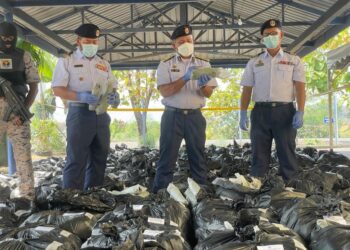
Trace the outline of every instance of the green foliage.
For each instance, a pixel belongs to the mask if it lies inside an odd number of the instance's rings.
[[[35,117],[32,120],[31,126],[32,140],[33,149],[36,153],[41,154],[51,154],[55,152],[61,153],[64,152],[65,146],[64,137],[59,130],[57,122],[53,120],[48,119],[42,120]]]
[[[328,88],[327,83],[327,74],[326,53],[331,50],[335,49],[350,42],[350,28],[347,28],[331,39],[319,48],[313,52],[303,58],[306,65],[306,70],[307,88],[309,94],[313,94],[325,92]],[[335,81],[333,87],[338,87],[350,82],[350,73],[347,72],[340,75]],[[339,70],[334,72],[335,75],[339,74]]]
[[[37,117],[40,119],[47,119],[52,118],[54,113],[56,109],[55,104],[56,106],[55,97],[53,94],[52,89],[49,89],[45,91],[41,99],[39,100],[34,102],[34,103],[31,108],[32,111],[35,115]]]
[[[52,80],[53,72],[57,62],[57,58],[52,55],[49,53],[30,43],[24,40],[20,39],[19,39],[16,46],[28,52],[32,55],[33,60],[35,61],[37,65],[40,78],[42,82],[49,82]]]
[[[143,145],[143,137],[137,133],[137,125],[136,121],[126,122],[114,119],[110,125],[111,136],[111,140],[117,142],[117,143],[121,141],[126,142],[137,142]],[[148,120],[147,123],[148,130],[146,136],[146,145],[154,148],[156,144],[159,139],[160,133],[160,123],[152,120]]]
[[[135,109],[143,108],[146,109],[148,108],[151,100],[159,100],[159,93],[156,88],[155,70],[130,70],[128,71],[115,71],[114,73],[118,80],[119,84],[119,92],[121,96],[121,105],[125,105],[130,106]],[[135,110],[134,112],[137,128],[135,132],[141,139],[148,135],[148,124],[143,130],[143,119],[147,119],[147,111],[139,111]],[[151,137],[147,137],[146,143],[144,140],[140,140],[141,144],[151,143],[153,139]],[[145,135],[143,135],[145,131]]]
[[[204,113],[207,120],[208,127],[206,132],[207,136],[207,139],[226,139],[237,138],[239,132],[238,128],[239,110],[234,110],[232,111],[208,111]],[[221,82],[218,82],[219,87],[215,89],[213,94],[208,102],[208,107],[239,107],[240,91],[240,85],[239,85],[241,77],[242,77],[243,69],[230,69],[231,74],[233,77],[229,79],[225,79]]]

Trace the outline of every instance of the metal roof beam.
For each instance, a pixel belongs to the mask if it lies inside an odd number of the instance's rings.
[[[234,29],[253,28],[260,28],[261,24],[259,23],[252,23],[254,22],[243,20],[247,23],[245,24],[239,25],[237,24],[231,25],[230,29]],[[214,16],[215,15],[211,13],[215,13],[215,14],[220,16],[225,19],[232,19],[232,13],[227,13],[217,10],[213,8],[209,8],[207,9],[211,12],[206,12],[204,13],[210,16]],[[284,26],[304,26],[310,25],[315,22],[311,21],[305,21],[307,22],[288,22],[284,23]],[[191,5],[195,8],[200,9],[203,5],[199,3],[192,3]],[[290,39],[295,39],[295,37],[285,32],[284,33],[285,37],[292,38]],[[223,24],[224,26],[229,24]]]
[[[194,21],[195,20],[213,3],[213,1],[212,1],[210,2],[196,14],[189,22],[189,24],[192,24]]]
[[[180,6],[180,23],[181,25],[188,24],[188,4],[186,3],[181,3]]]
[[[113,20],[102,15],[93,11],[86,9],[85,8],[85,12],[86,12],[101,18],[112,23],[117,25],[121,27],[126,27],[126,26]]]
[[[348,0],[338,0],[325,14],[315,21],[313,25],[312,25],[301,34],[298,39],[295,40],[287,49],[293,53],[297,52],[303,45],[306,42],[310,39],[311,39],[318,33],[336,17],[340,15],[346,10],[350,9],[350,1]]]
[[[35,19],[21,10],[16,8],[9,8],[10,4],[7,0],[3,0],[0,2],[0,6],[13,13],[13,14],[16,18],[15,19],[25,27],[31,30],[32,30],[40,36],[44,36],[48,42],[55,46],[65,50],[70,51],[74,49],[74,46],[69,43],[50,30]]]
[[[282,4],[282,3],[296,8],[313,14],[321,16],[325,13],[324,12],[319,10],[315,8],[310,7],[300,3],[295,2],[292,0],[277,0],[277,2]]]
[[[109,52],[116,53],[129,53],[136,52],[134,53],[141,52],[169,52],[169,53],[173,52],[173,48],[170,47],[170,44],[169,47],[164,48],[160,48],[140,49],[126,49],[122,48],[114,49],[106,49],[108,50],[103,49],[98,52],[105,53],[111,53]],[[232,50],[240,48],[241,49],[250,49],[254,48],[258,49],[261,48],[265,48],[265,46],[261,44],[262,45],[244,45],[238,46],[222,47],[217,47],[213,48],[212,46],[202,47],[197,46],[195,51],[200,51],[204,52],[208,51],[225,50]],[[282,44],[282,48],[288,46],[288,44]]]
[[[102,34],[116,33],[126,33],[149,32],[173,31],[176,27],[177,26],[175,26],[166,26],[162,27],[150,27],[146,28],[146,27],[125,28],[121,28],[103,29],[101,31]],[[234,25],[228,24],[224,24],[205,26],[206,25],[200,26],[192,26],[192,30],[202,30],[209,29],[207,30],[218,29],[230,29],[235,30],[239,29],[260,28],[261,24],[259,23],[248,23],[250,24]],[[308,26],[312,24],[314,22],[287,22],[283,25],[286,26]],[[53,32],[59,35],[68,34],[73,34],[75,30],[54,30]],[[31,33],[27,34],[31,36]]]
[[[156,10],[156,11],[167,19],[173,24],[176,25],[176,22],[169,17],[166,13],[166,11],[161,10],[156,6],[153,4],[150,5]]]
[[[22,39],[27,41],[45,50],[55,56],[60,56],[58,55],[64,51],[59,51],[56,47],[39,37],[34,36],[28,37],[27,37],[23,34],[27,33],[27,31],[16,23],[14,23],[18,32],[18,36]],[[5,18],[0,13],[0,20]]]
[[[83,7],[81,8],[74,8],[70,11],[66,13],[55,17],[51,19],[44,22],[43,24],[44,26],[48,26],[63,20],[76,14],[81,12],[85,10],[85,11],[89,9],[89,7]]]
[[[111,66],[113,70],[118,70],[139,69],[155,69],[159,66],[159,61],[155,61],[152,60],[148,61],[128,62],[122,63],[124,62],[118,63],[112,63]],[[243,68],[247,65],[248,59],[211,59],[210,62],[212,67],[216,67],[233,68],[231,67],[239,68]]]
[[[319,47],[321,46],[331,38],[333,37],[345,29],[350,26],[350,14],[344,17],[344,19],[345,21],[343,25],[338,25],[331,28],[324,32],[322,36],[321,36],[317,39],[313,41],[312,40],[313,46],[311,47],[305,47],[298,52],[296,53],[301,57],[302,57],[310,53],[315,50]]]
[[[124,24],[125,26],[130,25],[134,23],[139,22],[139,21],[147,19],[147,18],[155,15],[159,12],[155,11],[150,13],[149,13],[143,16],[141,16],[135,19],[128,23]],[[161,9],[162,11],[169,10],[170,10],[176,6],[178,4],[168,4],[162,8]],[[122,39],[126,40],[132,36],[132,35],[136,33],[136,32],[130,34],[129,35],[128,33],[126,37],[122,38]],[[121,44],[123,42],[116,42],[118,43],[113,43],[115,44],[111,47],[113,48]],[[145,21],[143,27],[147,26],[147,24],[151,21]],[[157,17],[160,17],[159,13]]]
[[[135,4],[156,3],[168,3],[171,1],[167,0],[145,0],[147,1],[141,0],[97,0],[99,1],[93,0],[38,0],[16,0],[18,1],[14,1],[9,4],[13,7],[33,7],[56,6],[91,6],[95,5],[116,4]],[[182,0],[173,0],[170,2],[175,3],[184,3],[200,1],[201,0],[188,0],[190,1]]]
[[[254,17],[259,15],[264,12],[273,8],[278,5],[279,5],[279,3],[275,3],[271,5],[256,13],[252,15],[247,17],[246,19],[245,17],[245,20],[249,20]]]

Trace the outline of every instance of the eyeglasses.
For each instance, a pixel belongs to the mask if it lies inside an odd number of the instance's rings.
[[[263,33],[262,37],[263,35],[263,37],[272,36],[278,35],[280,33],[277,31],[272,31],[274,32],[267,33]]]
[[[13,36],[0,36],[1,40],[5,41],[6,43],[6,41],[11,42],[16,38]]]

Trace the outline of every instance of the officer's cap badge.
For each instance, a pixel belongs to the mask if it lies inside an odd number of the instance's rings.
[[[184,32],[186,35],[190,33],[190,31],[188,27],[185,27],[184,30]]]

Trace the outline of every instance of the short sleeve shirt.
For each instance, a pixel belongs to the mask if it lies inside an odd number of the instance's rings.
[[[279,53],[275,57],[271,57],[267,50],[258,56],[249,60],[244,72],[240,85],[253,87],[253,102],[270,102],[274,101],[285,102],[292,102],[295,98],[294,81],[306,83],[304,65],[302,61],[298,56],[292,55],[280,49]]]
[[[179,55],[175,55],[167,60],[161,62],[158,67],[157,72],[157,86],[165,85],[175,81],[184,76],[188,68],[192,66],[211,67],[209,62],[193,55],[190,59],[184,60]],[[166,106],[183,109],[196,109],[201,108],[205,106],[206,98],[202,96],[199,88],[197,84],[197,80],[189,80],[181,90],[173,95],[162,99],[162,104]],[[217,87],[217,82],[215,78],[212,78],[208,84],[209,86]]]

